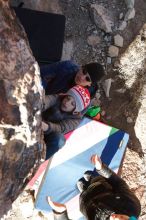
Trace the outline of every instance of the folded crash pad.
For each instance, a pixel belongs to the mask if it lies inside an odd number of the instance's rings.
[[[56,153],[52,159],[51,163],[48,165],[39,189],[36,200],[35,205],[36,209],[40,210],[44,212],[51,212],[51,209],[46,200],[46,196],[51,196],[52,200],[58,202],[66,204],[68,209],[70,218],[73,219],[80,219],[81,215],[79,211],[79,192],[76,186],[76,182],[81,178],[86,170],[93,170],[94,168],[90,161],[90,157],[94,154],[99,155],[104,163],[108,165],[111,169],[117,172],[120,166],[126,147],[128,141],[129,135],[123,131],[93,120],[87,119],[89,118],[84,118],[76,130],[70,134],[68,138],[64,147],[60,151]]]

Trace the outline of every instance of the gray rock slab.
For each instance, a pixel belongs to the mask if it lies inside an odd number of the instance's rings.
[[[134,6],[135,0],[125,0],[126,5],[128,9],[130,9],[134,8]]]
[[[111,16],[106,8],[99,4],[91,4],[91,8],[90,13],[91,11],[91,16],[93,20],[97,27],[101,29],[102,30],[103,30],[107,33],[108,33],[112,32],[112,27],[114,24],[112,16]]]

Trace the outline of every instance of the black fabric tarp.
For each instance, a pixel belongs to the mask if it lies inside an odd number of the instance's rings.
[[[61,59],[63,44],[64,37],[65,23],[65,16],[57,14],[48,13],[44,12],[36,11],[24,8],[20,8],[14,7],[13,9],[15,10],[16,14],[24,28],[27,34],[30,46],[32,50],[34,56],[39,63],[49,63],[58,61]]]

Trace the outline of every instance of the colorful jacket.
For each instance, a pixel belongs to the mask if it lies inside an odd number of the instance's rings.
[[[75,129],[79,124],[83,116],[83,114],[78,115],[74,115],[70,113],[62,112],[60,109],[61,99],[64,98],[60,95],[49,95],[45,97],[44,106],[44,110],[42,114],[42,117],[43,121],[49,125],[48,131],[47,131],[48,133],[52,132],[56,132],[64,134]]]

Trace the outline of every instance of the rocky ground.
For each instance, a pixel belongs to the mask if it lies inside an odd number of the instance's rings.
[[[146,4],[145,0],[125,0],[120,1],[114,0],[109,1],[105,0],[47,0],[43,1],[39,0],[24,0],[24,7],[39,10],[63,14],[66,16],[66,26],[64,46],[62,60],[68,59],[72,59],[81,64],[93,61],[103,63],[106,73],[105,79],[101,82],[99,91],[94,102],[100,104],[104,121],[109,124],[124,130],[129,133],[130,139],[123,164],[122,173],[123,178],[127,181],[132,189],[141,200],[142,207],[141,220],[146,219],[146,158],[146,71],[146,10]],[[33,200],[31,194],[26,191],[13,203],[13,208],[9,213],[5,219],[9,220],[30,219],[46,219],[41,215],[33,211]],[[11,5],[17,5],[22,1],[16,0],[11,0]],[[28,211],[24,212],[25,207]]]

